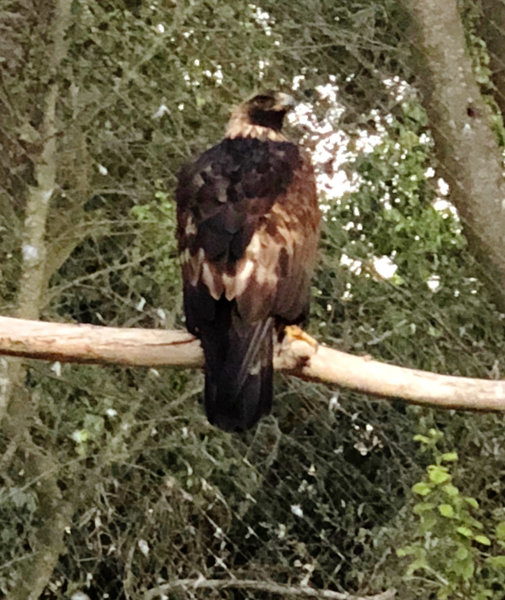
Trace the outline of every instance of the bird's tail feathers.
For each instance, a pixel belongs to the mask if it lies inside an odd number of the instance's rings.
[[[262,416],[270,411],[272,403],[273,387],[273,319],[271,318],[253,325],[244,323],[237,314],[233,303],[229,303],[221,317],[221,327],[215,327],[212,332],[202,332],[201,339],[206,359],[205,386],[204,398],[207,415],[211,423],[225,430],[242,431],[252,427]],[[228,308],[231,314],[225,314]]]

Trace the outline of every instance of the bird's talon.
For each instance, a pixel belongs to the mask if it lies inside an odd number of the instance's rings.
[[[306,332],[297,325],[289,325],[284,328],[284,336],[289,342],[298,341],[302,341],[308,343],[316,352],[319,345],[317,341]]]

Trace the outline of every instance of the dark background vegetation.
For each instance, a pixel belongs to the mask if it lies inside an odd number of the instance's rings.
[[[446,127],[452,117],[432,104],[439,88],[423,38],[421,10],[437,11],[437,3],[418,0],[419,10],[392,0],[306,0],[302,2],[135,1],[1,0],[0,21],[0,314],[31,318],[121,326],[182,328],[180,281],[174,237],[173,191],[180,164],[221,138],[231,106],[261,88],[293,89],[312,120],[294,122],[288,132],[314,150],[333,130],[343,137],[317,165],[320,174],[343,170],[355,184],[343,194],[321,186],[325,215],[318,267],[314,280],[310,333],[332,347],[434,372],[486,378],[503,378],[505,330],[498,289],[479,230],[468,233],[450,202],[468,203],[491,224],[504,218],[480,204],[478,176],[459,191],[452,161],[466,156]],[[380,401],[359,394],[278,376],[274,413],[247,435],[228,435],[208,425],[199,402],[203,377],[196,371],[26,363],[0,358],[0,595],[15,599],[136,599],[157,585],[185,580],[254,580],[264,583],[263,591],[233,588],[196,591],[188,583],[165,592],[165,598],[279,598],[268,582],[369,595],[396,587],[400,599],[503,597],[505,459],[502,416],[408,407],[399,399]],[[501,0],[445,2],[455,9],[478,97],[473,97],[480,122],[493,132],[494,150],[471,142],[476,151],[501,157],[505,138],[501,110],[504,106],[504,6]],[[397,266],[395,273],[384,277],[375,265],[384,256]],[[446,73],[463,96],[457,62]],[[459,47],[446,29],[448,56]],[[346,164],[331,158],[347,146]],[[447,195],[439,182],[441,175],[451,184]]]

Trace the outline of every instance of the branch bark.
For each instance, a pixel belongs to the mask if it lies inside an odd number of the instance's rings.
[[[147,591],[144,595],[143,600],[152,600],[166,593],[180,588],[194,590],[208,590],[241,589],[261,591],[280,595],[285,598],[290,597],[295,598],[313,598],[321,600],[393,600],[396,596],[396,590],[389,590],[373,596],[360,596],[327,590],[320,590],[304,585],[294,586],[265,581],[232,579],[226,580],[215,579],[211,580],[202,578],[198,579],[184,579],[161,585]]]
[[[417,31],[417,43],[414,48],[421,64],[417,70],[417,76],[425,95],[425,103],[433,136],[441,174],[451,186],[451,198],[459,211],[470,248],[484,266],[497,304],[505,310],[505,200],[505,186],[503,176],[503,163],[500,150],[490,127],[490,113],[482,98],[472,70],[471,60],[466,50],[464,31],[457,5],[456,0],[403,0],[410,12]]]
[[[484,411],[505,410],[505,382],[443,375],[391,365],[363,357],[354,356],[310,341],[302,337],[287,337],[276,349],[275,368],[300,378],[332,384],[381,397],[398,397],[410,403],[450,409],[462,409]],[[111,364],[150,367],[168,366],[197,368],[203,366],[203,355],[199,342],[190,334],[180,331],[174,331],[102,327],[87,325],[59,324],[0,317],[0,354],[64,362]]]

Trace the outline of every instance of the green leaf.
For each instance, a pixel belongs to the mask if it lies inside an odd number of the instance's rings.
[[[479,505],[476,499],[472,497],[465,497],[464,500],[471,506],[476,509],[480,506]]]
[[[441,466],[435,465],[430,465],[428,468],[429,480],[437,485],[439,485],[449,480],[451,476],[448,473],[446,468]]]
[[[414,441],[419,442],[426,445],[430,443],[431,440],[427,437],[423,435],[419,434],[418,434],[413,437],[413,439]]]
[[[412,491],[417,494],[423,496],[425,496],[430,493],[432,489],[430,485],[424,482],[418,482],[412,487]]]
[[[459,490],[457,487],[450,483],[447,484],[442,487],[444,493],[451,497],[455,497],[459,495]]]
[[[419,502],[413,507],[413,511],[414,513],[419,515],[420,514],[434,509],[436,505],[434,503],[428,502]]]
[[[453,564],[453,569],[454,573],[462,577],[463,579],[468,580],[472,578],[474,571],[475,566],[473,561],[471,555],[468,555],[468,558]]]
[[[437,517],[433,511],[429,511],[427,512],[421,513],[420,517],[419,530],[422,533],[427,533],[433,531],[437,524]]]
[[[441,455],[440,459],[444,462],[454,462],[458,460],[458,454],[455,452],[449,452]]]
[[[487,536],[480,534],[474,537],[474,541],[483,545],[489,546],[491,545],[491,541],[490,540]]]
[[[438,506],[438,510],[440,514],[444,517],[449,518],[453,518],[454,516],[454,510],[452,506],[448,504],[442,504]]]
[[[464,546],[460,544],[455,554],[455,558],[458,560],[463,560],[467,558],[469,554],[469,553],[468,549]]]
[[[473,533],[472,530],[467,527],[463,526],[460,526],[455,530],[462,535],[467,538],[469,538],[473,537]]]
[[[505,568],[505,555],[497,555],[499,556],[494,556],[486,558],[486,562],[492,566],[498,568]]]
[[[505,522],[501,522],[496,526],[496,530],[495,531],[498,538],[502,540],[505,540]]]
[[[475,528],[479,530],[483,530],[484,528],[483,524],[475,519],[471,517],[470,519],[463,519],[463,520],[467,525]]]
[[[410,150],[417,144],[418,144],[419,139],[417,135],[413,132],[411,131],[405,131],[403,135],[402,134],[401,142],[403,146]]]
[[[462,573],[464,578],[468,581],[468,580],[472,579],[474,573],[474,569],[475,567],[473,561],[469,560],[467,560],[466,562],[465,560],[465,565]]]

